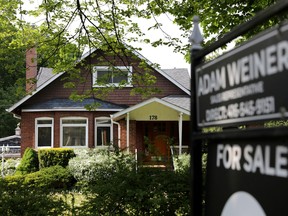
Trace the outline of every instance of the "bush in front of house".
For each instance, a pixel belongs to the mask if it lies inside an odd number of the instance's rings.
[[[130,154],[126,154],[121,152],[112,152],[108,150],[104,149],[98,150],[100,149],[82,149],[75,151],[76,157],[70,159],[69,163],[68,168],[74,177],[78,182],[90,182],[99,180],[100,177],[104,181],[109,181],[109,177],[115,173],[121,171],[127,171],[135,169],[136,162],[134,157]]]
[[[70,208],[65,201],[59,197],[51,196],[51,191],[46,188],[32,187],[28,187],[24,183],[25,179],[25,175],[17,175],[15,176],[10,176],[0,180],[0,209],[1,215],[26,216],[31,216],[35,215],[39,216],[54,215],[65,215],[64,213]]]
[[[75,156],[74,150],[71,148],[52,148],[50,149],[39,149],[38,153],[39,163],[40,169],[47,167],[58,165],[65,167],[68,165],[69,160]]]
[[[59,189],[68,189],[72,187],[75,183],[76,182],[74,178],[71,174],[68,169],[58,165],[50,167],[44,168],[36,172],[23,175],[17,175],[4,177],[5,181],[12,190],[14,186],[17,187],[21,184],[21,187],[30,188],[45,188],[50,190]]]
[[[19,165],[16,169],[16,173],[14,174],[26,174],[38,171],[39,169],[39,164],[37,152],[33,149],[28,147],[25,151],[23,156]]]
[[[70,160],[68,168],[79,181],[87,184],[80,184],[82,191],[85,195],[85,199],[79,209],[79,215],[171,215],[189,215],[189,189],[188,172],[183,171],[179,172],[155,170],[140,168],[136,171],[135,166],[135,160],[133,155],[121,153],[117,153],[106,151],[88,150],[84,150],[84,152],[76,153],[76,157]]]
[[[154,171],[141,169],[136,172],[135,170],[116,172],[107,179],[99,177],[97,181],[90,182],[84,191],[86,198],[79,211],[79,215],[150,215],[154,216],[163,215],[189,215],[189,187],[188,174],[172,172],[173,171]]]
[[[183,154],[176,156],[173,157],[173,162],[175,171],[178,172],[189,172],[190,164],[190,154],[184,153]]]
[[[21,160],[20,159],[20,158],[15,159],[9,158],[11,159],[7,159],[4,163],[4,168],[3,172],[4,176],[10,176],[15,174],[16,170],[16,169],[19,165]],[[2,173],[2,162],[0,164],[1,166],[0,169]]]
[[[76,181],[67,168],[65,168],[59,165],[55,165],[57,166],[46,167],[36,172],[28,174],[25,176],[24,185],[28,186],[29,187],[36,187],[52,189],[66,189],[70,188],[74,185]]]

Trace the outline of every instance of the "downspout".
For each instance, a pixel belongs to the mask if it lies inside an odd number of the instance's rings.
[[[110,131],[111,131],[110,138],[110,145],[111,143],[113,147],[114,144],[113,142],[114,140],[114,133],[113,122],[114,124],[112,117],[112,115],[110,115],[111,122]]]
[[[119,123],[115,121],[113,121],[113,115],[110,115],[111,119],[112,127],[112,135],[113,133],[113,124],[116,124],[118,129],[118,146],[120,150],[121,144],[121,140],[120,142],[121,138],[121,127]]]
[[[130,130],[129,132],[130,127],[129,122],[130,124],[130,116],[128,112],[126,115],[126,128],[127,126],[126,131],[126,139],[127,143],[126,141],[127,152],[129,153],[130,143],[129,145],[130,141],[129,138]]]
[[[179,128],[179,155],[183,154],[182,153],[182,126],[183,118],[183,114],[181,111],[179,114],[179,120],[178,124]]]

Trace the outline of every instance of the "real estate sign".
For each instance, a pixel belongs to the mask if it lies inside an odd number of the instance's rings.
[[[235,140],[215,141],[209,145],[207,179],[207,202],[206,215],[219,215],[223,216],[238,215],[251,215],[255,216],[274,215],[288,215],[287,201],[288,199],[288,151],[287,140],[276,141],[272,139],[243,141]]]
[[[288,83],[288,24],[286,24],[259,35],[252,40],[212,61],[197,67],[196,72],[197,115],[198,127],[213,126],[220,126],[238,123],[244,124],[248,122],[280,118],[284,116],[288,116],[288,95],[287,91]]]

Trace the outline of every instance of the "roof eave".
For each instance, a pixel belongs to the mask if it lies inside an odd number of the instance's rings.
[[[43,89],[48,85],[58,78],[58,77],[62,76],[65,72],[61,72],[57,74],[47,81],[34,91],[20,100],[12,106],[5,111],[12,113],[16,114],[13,111],[33,96]]]
[[[166,101],[160,100],[162,99],[156,98],[155,97],[150,99],[149,99],[140,103],[123,110],[112,115],[111,114],[112,119],[116,121],[121,119],[128,113],[139,108],[144,106],[153,102],[157,102],[161,104],[169,107],[182,113],[186,114],[190,116],[190,111],[177,106]]]

